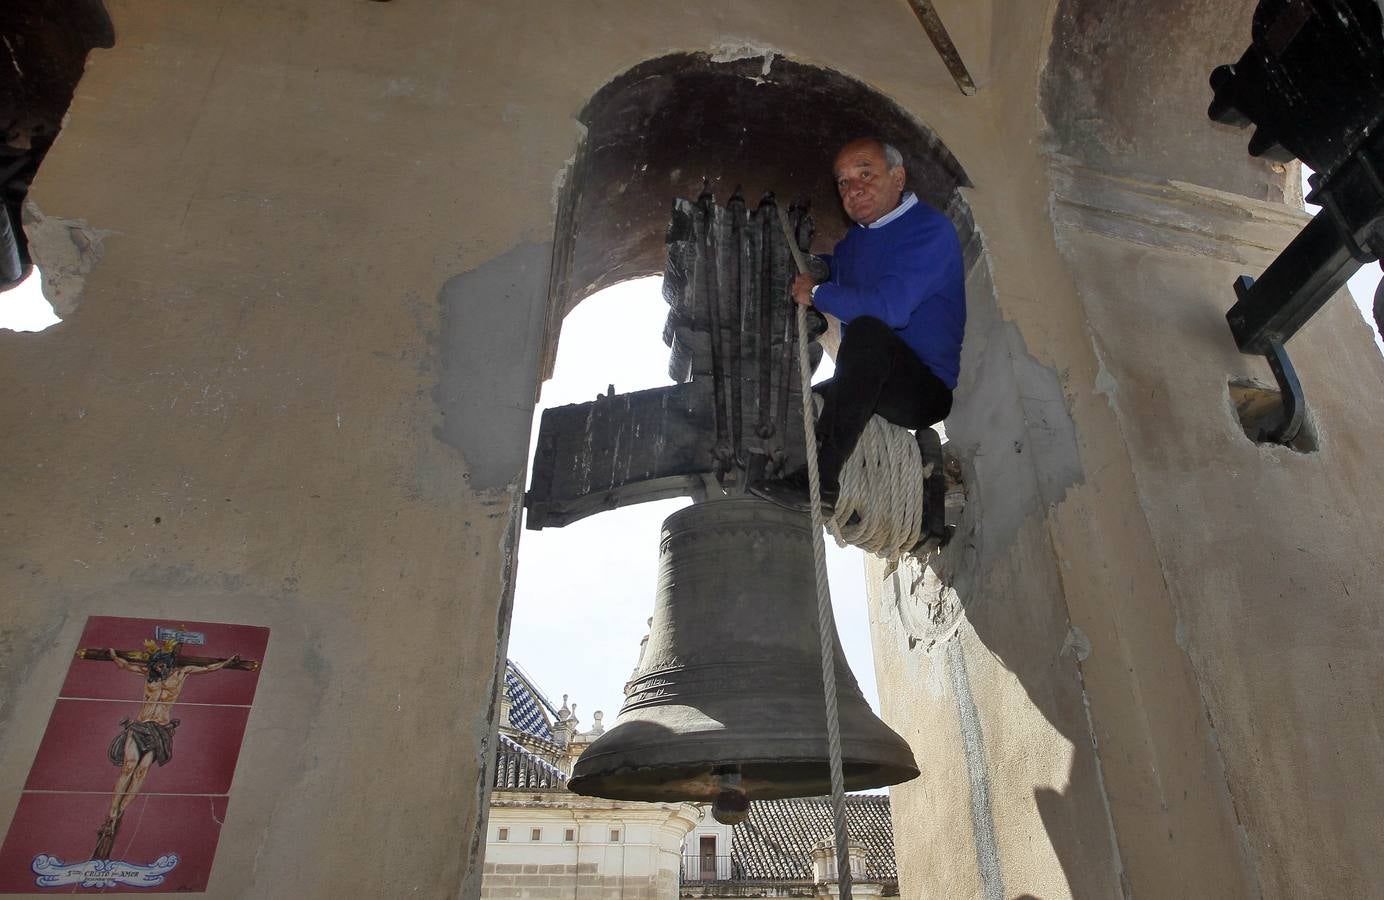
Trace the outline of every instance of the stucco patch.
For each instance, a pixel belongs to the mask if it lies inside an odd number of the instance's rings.
[[[1057,372],[1052,368],[1041,364],[1028,353],[1018,329],[1012,325],[1005,331],[1010,343],[1010,352],[1028,439],[1021,451],[1030,453],[1042,501],[1050,506],[1060,502],[1069,486],[1083,480],[1075,429]]]
[[[776,48],[746,39],[727,38],[713,44],[713,52],[710,58],[712,62],[722,63],[753,58],[763,58],[761,76],[769,76],[774,58],[781,52]]]
[[[925,560],[910,559],[896,576],[894,596],[897,613],[909,637],[909,648],[935,653],[954,635],[970,604],[985,593],[979,589],[984,577],[1011,552],[1026,521],[1062,501],[1070,487],[1084,482],[1079,445],[1059,372],[1033,358],[1017,325],[1002,317],[986,265],[973,265],[967,281],[968,320],[956,403],[945,424],[951,449],[962,463],[967,500],[951,543]]]
[[[1119,412],[1118,399],[1119,384],[1107,367],[1098,342],[1093,336],[1092,343],[1098,366],[1098,371],[1093,386],[1093,390],[1106,398],[1112,410]]]
[[[1075,428],[1056,371],[1032,358],[1015,323],[995,319],[986,325],[983,314],[967,332],[968,350],[974,361],[957,392],[957,404],[947,422],[948,434],[966,469],[967,505],[957,537],[944,553],[953,557],[956,547],[974,547],[973,565],[952,564],[960,578],[966,570],[981,571],[1008,551],[1029,516],[1061,501],[1070,487],[1084,480]],[[983,303],[972,293],[971,313]],[[967,593],[961,581],[955,581],[958,590]]]
[[[1060,651],[1064,655],[1070,655],[1078,662],[1084,662],[1090,655],[1092,651],[1092,645],[1090,640],[1078,626],[1072,625],[1069,630]]]
[[[993,810],[990,774],[985,752],[983,731],[979,713],[972,691],[966,664],[965,653],[959,636],[946,642],[946,664],[951,677],[951,684],[956,701],[970,793],[970,808],[978,873],[984,900],[1003,900],[1005,894]]]
[[[963,609],[962,598],[948,581],[949,572],[937,557],[921,560],[914,556],[905,556],[891,576],[894,603],[898,616],[908,634],[907,642],[910,650],[919,649],[923,652],[930,652],[953,636],[961,620]]]
[[[449,279],[441,289],[442,327],[438,347],[440,379],[432,394],[442,418],[432,431],[437,438],[460,452],[467,463],[471,487],[478,491],[499,489],[518,481],[524,468],[537,384],[537,364],[549,279],[551,244],[525,242],[470,271]]]
[[[10,720],[15,713],[21,691],[28,685],[30,676],[43,655],[48,654],[57,643],[69,616],[67,609],[63,608],[54,615],[43,617],[18,627],[9,625],[0,628],[0,658],[4,659],[10,676],[0,681],[0,734],[11,735]]]
[[[111,231],[94,228],[83,220],[45,216],[32,201],[26,201],[24,209],[23,222],[29,245],[29,252],[41,272],[43,292],[59,317],[66,318],[79,306],[87,276],[102,258],[104,239]]]

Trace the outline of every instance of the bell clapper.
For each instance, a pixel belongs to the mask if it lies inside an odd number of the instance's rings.
[[[713,802],[712,809],[713,818],[721,824],[734,825],[740,824],[747,818],[750,805],[750,801],[743,788],[741,774],[738,766],[728,766],[717,769],[715,774],[721,788]]]

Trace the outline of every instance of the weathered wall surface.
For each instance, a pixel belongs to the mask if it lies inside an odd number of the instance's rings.
[[[1106,373],[1106,394],[1127,436],[1140,496],[1169,596],[1175,638],[1194,664],[1200,704],[1213,727],[1242,839],[1264,896],[1367,896],[1382,874],[1377,856],[1384,785],[1374,766],[1356,766],[1384,750],[1368,701],[1384,674],[1373,648],[1380,637],[1379,498],[1384,480],[1363,451],[1380,438],[1384,420],[1376,388],[1384,369],[1368,328],[1345,298],[1334,303],[1288,346],[1308,392],[1321,447],[1311,454],[1251,443],[1240,428],[1227,394],[1228,377],[1245,376],[1273,383],[1264,360],[1239,355],[1220,335],[1227,297],[1207,290],[1267,264],[1272,255],[1255,247],[1247,233],[1252,226],[1272,226],[1289,238],[1302,218],[1288,219],[1281,207],[1225,206],[1225,197],[1189,187],[1150,196],[1127,186],[1120,193],[1130,203],[1106,217],[1094,217],[1080,204],[1098,190],[1087,172],[1067,183],[1057,209],[1064,249],[1081,264],[1079,284]],[[1179,223],[1191,211],[1215,236],[1188,245]],[[1136,216],[1144,239],[1133,246],[1121,231]]]
[[[1267,896],[1365,896],[1377,890],[1384,786],[1377,767],[1384,740],[1360,704],[1384,678],[1384,665],[1366,649],[1380,640],[1381,567],[1376,551],[1384,477],[1365,451],[1384,437],[1378,389],[1384,364],[1348,300],[1338,298],[1289,344],[1314,413],[1321,449],[1307,455],[1248,441],[1230,408],[1226,382],[1237,375],[1273,383],[1265,361],[1237,354],[1223,322],[1232,280],[1241,273],[1258,274],[1303,225],[1305,216],[1243,197],[1281,199],[1269,166],[1235,164],[1244,154],[1213,151],[1212,143],[1245,141],[1245,132],[1198,124],[1206,92],[1184,74],[1237,58],[1248,37],[1249,8],[1230,18],[1221,3],[1097,4],[1069,2],[1061,5],[1044,91],[1054,139],[1074,161],[1055,171],[1053,210],[1059,244],[1073,274],[1092,343],[1102,363],[1099,389],[1118,418],[1169,607],[1143,642],[1167,641],[1167,627],[1192,664],[1197,697],[1182,710],[1202,709],[1226,784],[1251,890]],[[1061,75],[1058,41],[1078,44],[1110,41],[1111,56],[1085,75],[1115,128],[1091,134],[1067,115],[1083,93]],[[1090,632],[1093,663],[1103,642]],[[1128,629],[1114,644],[1130,643]]]
[[[1045,137],[1053,151],[1112,173],[1185,181],[1232,191],[1258,199],[1280,200],[1285,186],[1277,170],[1229,152],[1236,142],[1232,129],[1211,126],[1205,114],[1211,95],[1208,83],[1211,67],[1238,60],[1249,40],[1253,3],[1219,3],[1208,0],[1139,2],[1135,0],[1063,0],[1057,3],[1042,85],[1043,111],[1051,126]]]
[[[1061,24],[1034,11],[995,23],[996,71],[988,93],[993,134],[984,172],[971,171],[977,156],[956,150],[977,188],[966,194],[987,248],[989,271],[972,273],[963,378],[947,431],[966,463],[970,500],[959,538],[940,556],[876,587],[876,658],[887,719],[911,721],[908,736],[929,775],[894,793],[899,827],[925,859],[902,872],[914,896],[1236,896],[1250,893],[1227,794],[1204,717],[1199,716],[1193,669],[1174,639],[1174,623],[1117,422],[1101,392],[1106,382],[1074,289],[1074,271],[1087,263],[1062,256],[1050,221],[1050,140],[1035,119],[1048,36]],[[1231,138],[1220,138],[1230,177],[1257,178]],[[1089,54],[1060,64],[1082,70],[1121,59]],[[925,686],[930,705],[904,689]]]
[[[456,73],[442,42],[419,39],[433,24],[366,4],[328,22],[306,4],[183,6],[113,3],[118,45],[92,57],[65,130],[30,196],[43,215],[88,222],[105,235],[102,252],[65,324],[39,336],[4,335],[4,584],[0,608],[7,662],[1,682],[0,815],[7,823],[84,617],[100,613],[261,624],[273,630],[210,890],[216,896],[389,894],[404,871],[422,895],[452,894],[476,884],[491,700],[504,641],[504,565],[522,449],[497,465],[485,455],[528,424],[505,409],[533,395],[519,354],[504,393],[481,393],[459,408],[496,432],[471,461],[432,432],[444,422],[431,393],[453,367],[484,364],[444,344],[440,297],[453,275],[478,268],[521,238],[516,222],[438,186],[464,158],[465,118],[445,84]],[[535,346],[540,294],[513,299],[481,347]],[[470,212],[496,219],[491,228],[463,227]],[[543,188],[528,200],[540,219],[548,198]],[[499,291],[465,297],[472,304],[502,300]],[[40,265],[61,248],[34,247]]]
[[[0,678],[0,822],[8,822],[82,619],[95,613],[249,622],[274,629],[209,892],[212,896],[388,894],[399,871],[416,872],[419,895],[475,895],[479,887],[491,697],[503,645],[517,495],[545,313],[547,257],[559,180],[581,137],[575,118],[601,85],[642,61],[673,51],[709,51],[723,58],[771,53],[834,69],[880,88],[959,147],[978,155],[990,136],[985,116],[962,104],[907,8],[896,4],[611,4],[596,10],[538,4],[356,4],[328,9],[307,2],[200,4],[110,2],[116,46],[92,54],[63,131],[31,192],[31,221],[59,224],[36,237],[35,256],[60,277],[67,321],[41,336],[2,335],[5,509],[0,604],[7,664]],[[963,21],[957,39],[984,59],[989,41],[979,19]],[[70,224],[100,242],[73,258]],[[360,866],[364,853],[391,866]]]
[[[1230,407],[1226,381],[1238,375],[1270,380],[1264,362],[1237,354],[1223,320],[1234,275],[1261,270],[1302,225],[1302,215],[1270,203],[1295,193],[1279,172],[1244,157],[1242,134],[1205,123],[1205,72],[1237,56],[1248,36],[1250,4],[1057,3],[1041,77],[1026,82],[1020,57],[992,87],[1001,134],[1037,106],[1046,117],[1042,151],[1030,157],[1017,133],[1008,140],[1009,191],[997,191],[971,155],[957,152],[978,188],[968,196],[988,249],[998,318],[987,312],[986,272],[972,275],[965,372],[948,432],[967,462],[969,505],[957,546],[875,585],[876,654],[887,718],[901,719],[931,780],[894,791],[900,824],[926,859],[908,875],[917,896],[1242,896],[1369,895],[1378,881],[1380,780],[1356,767],[1384,750],[1363,699],[1382,672],[1365,647],[1379,640],[1379,571],[1372,544],[1384,484],[1361,451],[1381,438],[1376,389],[1382,365],[1366,330],[1343,301],[1327,311],[1290,345],[1313,402],[1323,449],[1310,455],[1256,446],[1244,436]],[[919,703],[903,686],[924,685],[935,703]]]
[[[600,87],[640,62],[677,51],[784,56],[860,79],[930,127],[975,185],[965,193],[987,254],[974,272],[963,387],[951,426],[973,492],[963,540],[881,588],[873,614],[885,717],[910,740],[926,774],[893,794],[903,896],[1288,896],[1319,884],[1348,895],[1380,880],[1367,822],[1378,821],[1380,736],[1369,706],[1377,671],[1379,563],[1368,551],[1384,492],[1370,458],[1382,425],[1369,389],[1381,373],[1364,330],[1333,309],[1291,345],[1316,411],[1323,450],[1305,458],[1248,444],[1227,409],[1225,379],[1258,366],[1234,352],[1221,320],[1231,276],[1285,241],[1294,223],[1238,195],[1275,199],[1279,176],[1242,158],[1243,137],[1202,124],[1198,84],[1245,39],[1250,3],[1115,4],[1101,20],[1082,4],[938,4],[982,90],[960,96],[904,3],[760,3],[452,4],[174,3],[112,1],[116,47],[96,52],[31,195],[34,216],[99,238],[99,253],[66,267],[67,322],[38,336],[0,334],[0,475],[6,500],[0,523],[0,824],[8,821],[83,619],[92,613],[246,622],[274,629],[209,892],[213,896],[389,895],[411,871],[418,896],[477,896],[497,664],[502,658],[525,443],[548,315],[548,265],[562,175],[582,136],[575,118]],[[72,260],[66,227],[32,235],[36,259]]]
[[[570,111],[529,119],[512,109],[502,27],[466,13],[361,3],[343,11],[306,4],[111,4],[118,44],[91,57],[64,131],[29,197],[43,217],[87,222],[105,238],[65,324],[38,336],[2,334],[4,519],[0,603],[5,664],[0,680],[0,821],[8,822],[84,617],[97,613],[267,624],[273,632],[209,891],[212,896],[471,895],[478,891],[492,697],[505,640],[506,573],[515,528],[513,484],[522,472],[545,296],[552,179],[571,150]],[[59,244],[34,248],[41,265],[69,250]]]

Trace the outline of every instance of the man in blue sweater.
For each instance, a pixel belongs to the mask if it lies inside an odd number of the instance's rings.
[[[823,505],[831,509],[838,495],[840,471],[873,414],[910,429],[930,426],[948,416],[958,376],[965,320],[964,269],[959,239],[949,218],[904,191],[906,175],[900,152],[874,137],[851,141],[837,155],[833,169],[845,213],[855,223],[827,259],[831,277],[818,285],[811,276],[799,274],[792,285],[792,301],[836,316],[843,324],[843,337],[835,360],[835,377],[816,388],[826,401],[816,426]],[[751,487],[756,494],[786,506],[805,509],[809,504],[806,468]]]

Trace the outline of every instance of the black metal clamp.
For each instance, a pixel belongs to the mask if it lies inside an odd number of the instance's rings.
[[[1250,154],[1282,162],[1300,159],[1315,171],[1307,201],[1322,205],[1322,210],[1257,279],[1242,275],[1235,283],[1237,301],[1226,317],[1240,351],[1266,357],[1279,385],[1284,406],[1281,426],[1273,428],[1265,439],[1287,444],[1297,438],[1305,413],[1305,397],[1284,345],[1361,266],[1384,256],[1384,11],[1377,0],[1261,0],[1253,16],[1252,43],[1236,64],[1216,67],[1209,79],[1216,95],[1207,113],[1215,121],[1238,126],[1257,126],[1249,145]]]

